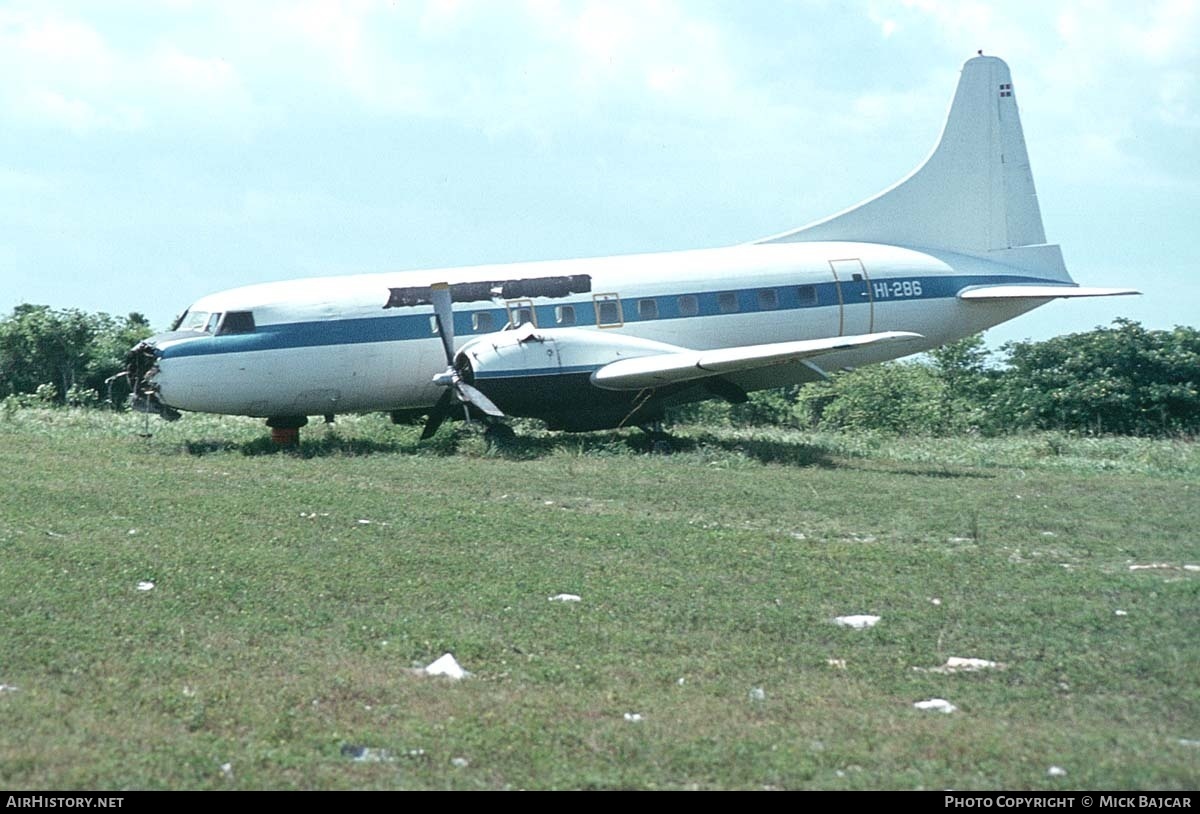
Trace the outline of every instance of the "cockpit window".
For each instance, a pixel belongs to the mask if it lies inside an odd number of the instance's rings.
[[[185,314],[180,326],[180,330],[191,331],[204,331],[208,324],[210,313],[201,311],[190,311]]]
[[[218,324],[219,324],[221,315],[220,313],[212,313],[204,330],[209,333],[216,333]]]
[[[255,332],[255,327],[253,313],[248,311],[237,312],[233,311],[225,314],[217,331],[217,335],[245,334]]]

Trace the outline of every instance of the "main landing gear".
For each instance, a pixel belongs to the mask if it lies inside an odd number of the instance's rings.
[[[282,417],[271,417],[267,419],[266,424],[271,430],[271,439],[277,446],[290,448],[299,446],[300,429],[308,424],[308,418],[304,416],[284,416]]]

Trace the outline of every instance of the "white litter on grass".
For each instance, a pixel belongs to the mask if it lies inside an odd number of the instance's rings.
[[[872,627],[880,621],[880,616],[861,614],[835,617],[834,622],[840,626],[849,627],[856,629],[863,629]]]
[[[1179,745],[1186,746],[1196,747],[1200,747],[1200,740],[1191,739],[1183,738],[1179,738],[1178,741]],[[9,689],[15,689],[14,687]]]
[[[146,592],[154,589],[155,585],[152,581],[139,581],[136,587],[138,591]]]
[[[927,669],[919,668],[913,668],[919,671],[944,674],[951,674],[961,672],[972,672],[987,669],[1005,669],[1006,665],[993,661],[975,658],[949,657],[944,665]]]
[[[368,525],[372,523],[372,521],[368,519],[359,519],[358,521],[357,519],[357,524],[362,525]]]
[[[346,744],[342,747],[341,751],[344,756],[350,757],[353,761],[367,763],[394,762],[395,759],[390,751],[386,749],[358,746]]]
[[[455,757],[450,760],[451,765],[457,768],[465,768],[469,766],[469,760],[465,758],[461,757]]]
[[[18,690],[19,688],[15,686],[11,685],[4,684],[0,684],[0,693],[7,692],[13,692]]]
[[[581,596],[573,594],[563,593],[558,594],[548,598],[549,601],[566,602],[581,602]]]
[[[1047,775],[1051,777],[1062,777],[1067,775],[1066,770],[1059,766],[1051,765],[1047,771]]]
[[[836,669],[845,670],[847,666],[844,659],[829,658],[825,661],[829,667]]]
[[[765,691],[760,687],[754,687],[749,692],[749,699],[754,702],[760,702],[765,701]]]
[[[133,529],[129,529],[128,534],[130,536],[135,536],[138,532],[139,531],[135,528],[131,528]]]
[[[1118,609],[1114,611],[1114,615],[1119,616],[1127,616],[1128,612],[1122,609]]]
[[[947,714],[955,712],[958,708],[948,701],[940,698],[935,698],[927,700],[916,702],[912,705],[917,709],[927,711],[935,711]]]
[[[1184,570],[1189,571],[1195,572],[1200,571],[1200,565],[1190,564],[1186,564],[1182,566]]]
[[[423,669],[424,673],[431,676],[445,676],[455,680],[459,680],[470,675],[470,673],[463,669],[460,665],[450,653],[446,653]]]
[[[930,603],[936,606],[940,606],[942,603],[942,599],[935,597],[929,599]]]
[[[643,716],[638,713],[632,713],[626,712],[623,717],[626,721],[635,722],[640,722],[643,720]]]
[[[220,765],[220,769],[223,776],[227,778],[232,778],[233,774],[232,768],[232,763],[227,762]]]
[[[948,541],[954,543],[961,543],[972,542],[973,538],[956,536],[948,538]]]
[[[1130,571],[1149,570],[1173,570],[1175,567],[1167,563],[1151,563],[1147,564],[1136,564],[1128,566]]]

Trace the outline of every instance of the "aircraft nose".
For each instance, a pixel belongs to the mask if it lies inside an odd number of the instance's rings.
[[[123,377],[127,379],[130,389],[129,403],[132,410],[159,415],[170,422],[181,417],[177,411],[163,403],[159,397],[159,389],[155,378],[159,372],[159,363],[162,352],[157,341],[164,335],[154,335],[138,343],[127,352],[124,358],[124,369],[113,378]]]

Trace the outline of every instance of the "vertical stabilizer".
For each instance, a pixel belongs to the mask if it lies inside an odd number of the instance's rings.
[[[859,241],[982,254],[1045,243],[1045,236],[1008,65],[999,58],[980,56],[966,62],[939,142],[924,164],[895,186],[852,208],[803,228],[758,241],[764,243],[824,241]]]

